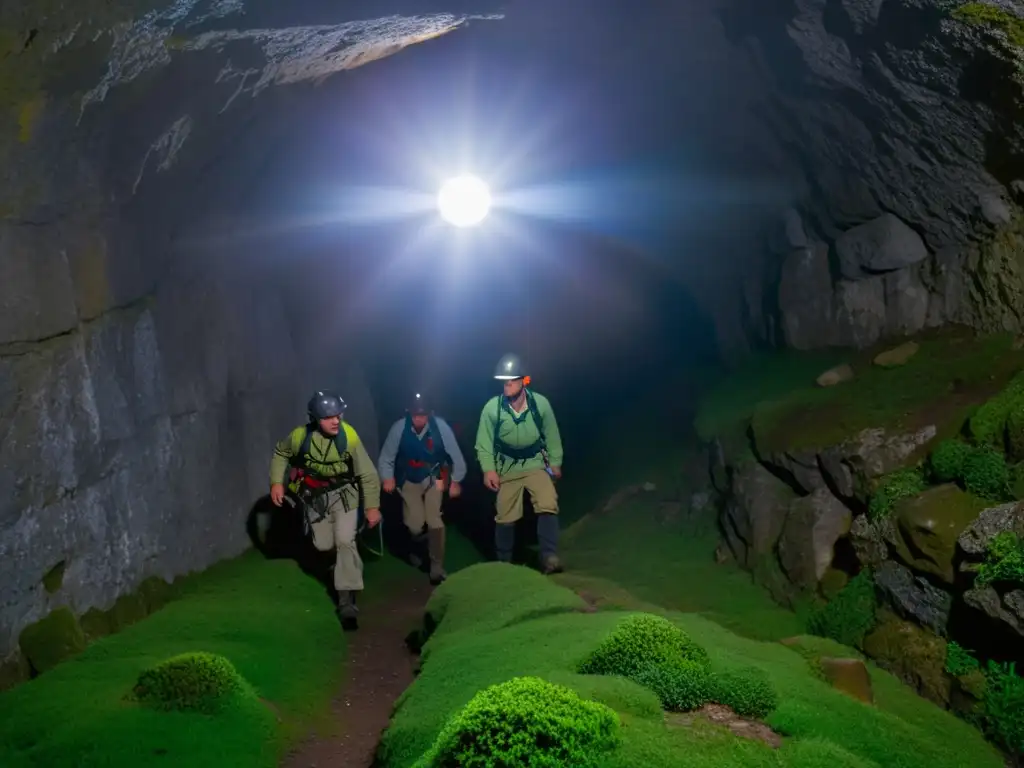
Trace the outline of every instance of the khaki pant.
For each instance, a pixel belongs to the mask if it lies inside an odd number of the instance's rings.
[[[425,523],[429,529],[442,529],[444,525],[442,514],[442,492],[436,488],[434,479],[429,477],[418,483],[407,481],[402,484],[401,493],[403,505],[403,522],[414,536],[419,536]]]
[[[498,524],[512,524],[523,517],[523,497],[524,491],[529,493],[536,514],[558,514],[557,493],[552,478],[544,469],[523,473],[512,473],[502,477],[496,501],[496,515],[495,519]]]
[[[311,524],[313,545],[319,550],[324,552],[336,549],[336,562],[334,568],[334,586],[339,592],[363,590],[363,563],[359,554],[356,539],[358,527],[358,508],[353,504],[346,504],[344,488],[326,492],[325,498],[317,499],[316,504],[318,509],[323,509],[326,502],[327,515],[323,520]],[[313,509],[307,509],[306,514],[314,514]]]

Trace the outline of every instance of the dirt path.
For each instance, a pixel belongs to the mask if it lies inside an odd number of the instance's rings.
[[[341,726],[341,735],[329,738],[314,736],[297,746],[282,763],[282,768],[370,768],[382,732],[388,724],[395,700],[413,682],[415,657],[405,646],[406,635],[421,622],[423,609],[432,591],[425,577],[361,610],[358,631],[349,633],[345,681],[338,696],[332,703],[332,713]]]

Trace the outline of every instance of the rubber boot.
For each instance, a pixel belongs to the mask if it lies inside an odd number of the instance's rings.
[[[444,567],[445,541],[445,528],[428,528],[429,555],[430,561],[430,583],[436,586],[443,582],[446,578]]]
[[[353,631],[358,629],[358,609],[356,603],[356,592],[352,591],[339,591],[336,611],[341,622],[342,628],[346,631]]]
[[[495,541],[496,557],[499,562],[511,562],[515,541],[515,523],[511,524],[496,524],[495,531]]]
[[[562,572],[563,568],[557,553],[560,528],[557,514],[537,514],[537,532],[540,551],[541,569],[545,575]]]

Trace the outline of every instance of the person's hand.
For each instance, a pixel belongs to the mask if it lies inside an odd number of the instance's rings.
[[[382,490],[387,493],[393,493],[396,488],[396,481],[394,478],[390,478],[384,480],[382,484]]]
[[[379,508],[373,508],[365,510],[366,519],[367,523],[370,528],[374,528],[381,520],[381,514]]]
[[[275,483],[271,485],[270,497],[273,504],[278,507],[282,506],[285,496],[285,488],[283,484]]]
[[[556,466],[552,466],[550,467],[552,475],[556,479],[560,479],[562,476],[562,471],[560,467]]]
[[[461,494],[461,486],[459,482],[453,480],[450,483],[449,490],[449,494],[450,498],[458,498]]]
[[[439,478],[434,481],[435,489],[442,493],[444,492],[445,483],[444,479]]]
[[[500,479],[496,471],[489,471],[484,474],[483,480],[485,487],[492,491],[498,491],[500,486]]]

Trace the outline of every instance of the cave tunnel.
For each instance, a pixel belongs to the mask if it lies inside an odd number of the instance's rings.
[[[501,391],[493,370],[504,353],[522,356],[533,388],[551,401],[566,449],[560,497],[568,526],[619,488],[635,495],[654,466],[677,451],[677,481],[658,489],[658,516],[704,514],[724,540],[713,557],[741,567],[785,605],[808,581],[815,600],[832,599],[828,584],[871,569],[858,533],[870,500],[822,454],[777,449],[757,429],[706,435],[698,405],[730,373],[751,381],[722,387],[752,413],[756,401],[784,394],[749,371],[764,356],[804,355],[809,382],[829,367],[950,328],[1014,334],[1024,323],[1018,181],[1009,181],[985,147],[1013,147],[1021,128],[984,116],[1010,107],[986,102],[963,80],[1003,37],[961,15],[939,24],[933,4],[701,0],[683,5],[605,0],[391,0],[387,3],[247,0],[156,0],[35,6],[14,0],[0,6],[0,145],[5,173],[0,193],[0,483],[0,661],[24,671],[23,633],[60,609],[105,611],[153,577],[167,582],[240,555],[252,546],[252,509],[267,505],[268,467],[275,444],[305,419],[306,402],[316,389],[337,390],[373,463],[389,430],[419,392],[453,426],[470,466],[464,497],[451,503],[449,522],[488,559],[494,534],[492,493],[484,491],[473,445],[483,404]],[[900,530],[869,541],[890,569],[876,587],[889,621],[936,630],[933,607],[985,656],[1018,659],[1024,604],[1006,584],[983,592],[912,562]],[[472,173],[489,185],[494,205],[476,226],[454,227],[437,210],[442,183]],[[402,531],[400,504],[386,500],[386,531]],[[879,663],[913,685],[919,678],[890,658]],[[764,557],[786,586],[759,582]],[[818,417],[813,409],[788,418],[803,430]],[[998,630],[966,632],[983,615]],[[900,15],[900,32],[882,23],[889,12]],[[896,465],[867,478],[873,490]],[[627,454],[651,470],[625,469]]]

